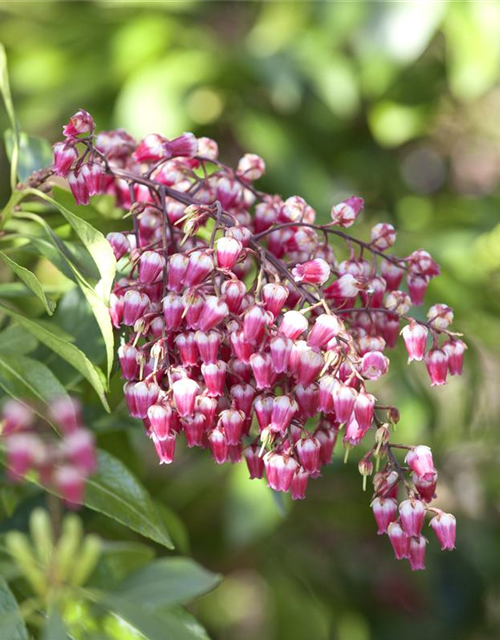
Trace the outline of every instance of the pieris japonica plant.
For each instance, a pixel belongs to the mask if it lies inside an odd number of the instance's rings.
[[[120,270],[111,297],[110,314],[121,341],[118,351],[129,415],[142,421],[161,463],[172,464],[179,443],[208,450],[217,464],[246,462],[251,479],[264,477],[274,491],[289,492],[294,500],[305,498],[308,481],[320,477],[322,468],[330,463],[335,449],[343,448],[344,456],[363,447],[358,466],[364,482],[373,475],[373,510],[379,534],[387,534],[398,559],[408,559],[413,569],[423,569],[427,540],[422,533],[426,514],[442,549],[455,548],[455,517],[431,506],[438,478],[430,448],[391,442],[400,413],[373,395],[369,385],[387,374],[390,363],[388,353],[402,336],[410,362],[424,360],[432,387],[445,384],[448,376],[460,375],[466,344],[450,328],[454,312],[443,303],[430,307],[425,321],[410,316],[410,308],[422,305],[426,288],[441,269],[428,252],[419,248],[406,257],[391,253],[397,235],[391,223],[377,223],[366,242],[347,232],[363,211],[364,201],[355,195],[331,207],[331,222],[317,224],[315,210],[300,196],[283,197],[260,191],[255,185],[266,169],[262,157],[246,153],[234,169],[221,163],[216,141],[186,133],[171,140],[154,132],[138,142],[122,130],[96,132],[92,115],[80,109],[63,129],[64,140],[55,144],[53,172],[67,181],[77,204],[86,204],[94,194],[112,194],[131,222],[129,231],[108,234]]]

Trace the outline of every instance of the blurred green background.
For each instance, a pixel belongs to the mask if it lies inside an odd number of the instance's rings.
[[[121,410],[112,415],[116,428],[103,429],[99,443],[124,459],[173,512],[180,548],[227,578],[220,588],[197,603],[195,611],[215,640],[497,640],[500,636],[500,504],[499,500],[500,332],[500,3],[496,2],[24,2],[0,2],[0,39],[7,48],[14,99],[23,129],[53,142],[60,138],[61,125],[81,106],[93,113],[99,128],[124,127],[137,137],[153,131],[174,137],[186,129],[218,140],[223,160],[233,163],[245,151],[261,154],[269,166],[261,187],[285,195],[302,194],[322,217],[345,195],[358,194],[367,200],[362,222],[353,229],[365,238],[371,225],[384,219],[398,227],[400,256],[423,246],[441,263],[443,275],[431,283],[427,302],[446,302],[456,310],[456,330],[464,332],[468,346],[465,376],[431,391],[422,364],[407,366],[401,349],[392,356],[391,375],[373,391],[382,400],[399,404],[402,414],[397,441],[432,445],[441,473],[437,506],[455,513],[459,522],[457,550],[452,554],[439,552],[431,533],[426,572],[411,573],[407,564],[395,562],[387,539],[378,538],[369,506],[370,494],[362,492],[355,451],[346,465],[338,458],[321,479],[311,483],[307,501],[279,508],[263,485],[248,482],[244,466],[216,468],[204,453],[187,452],[170,468],[158,468],[139,426],[117,429],[127,419]],[[9,192],[5,156],[1,157],[0,191],[3,202]],[[90,527],[100,525],[86,513]],[[2,111],[0,129],[7,125]]]

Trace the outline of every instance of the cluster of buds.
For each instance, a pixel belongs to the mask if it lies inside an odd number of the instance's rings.
[[[379,535],[387,534],[397,559],[408,559],[413,570],[425,569],[424,562],[427,540],[422,534],[426,513],[433,516],[430,522],[442,550],[451,550],[455,548],[456,528],[456,517],[428,505],[435,496],[437,477],[430,448],[423,445],[413,447],[399,447],[409,449],[405,459],[406,468],[404,469],[395,462],[394,466],[376,475],[374,479],[375,495],[372,505]],[[399,485],[402,479],[408,497],[398,504]],[[404,470],[411,476],[411,483],[404,479]]]
[[[405,471],[393,456],[389,441],[390,431],[379,415],[384,409],[367,387],[389,371],[388,349],[394,347],[404,322],[403,337],[411,359],[425,359],[433,384],[443,384],[447,373],[460,374],[465,344],[448,328],[454,314],[446,305],[434,305],[425,323],[407,316],[412,305],[420,305],[430,280],[439,274],[439,267],[427,252],[419,249],[404,259],[388,253],[397,238],[393,226],[382,222],[373,227],[369,241],[362,241],[346,233],[364,207],[363,199],[354,196],[332,207],[330,223],[317,224],[315,210],[299,195],[285,199],[259,191],[253,183],[265,173],[264,160],[250,153],[242,157],[235,170],[219,162],[217,142],[187,134],[171,141],[155,133],[136,143],[121,129],[76,139],[82,152],[67,168],[70,172],[87,158],[101,166],[101,192],[112,193],[134,222],[130,232],[108,234],[121,272],[111,297],[111,318],[121,337],[119,358],[125,383],[124,392],[130,415],[142,421],[162,463],[172,463],[179,438],[184,438],[188,446],[209,449],[216,463],[246,461],[252,479],[265,477],[273,490],[291,493],[293,499],[304,499],[308,480],[320,476],[322,466],[330,463],[337,440],[347,452],[376,434],[372,448],[359,465],[364,479],[373,472],[372,458],[385,465],[375,477],[375,498],[386,499],[380,478],[393,478],[392,495],[405,485]],[[424,491],[426,501],[436,488],[418,480],[416,491]],[[397,411],[391,408],[388,419],[395,423]],[[432,338],[432,347],[427,351],[427,337]],[[55,168],[60,172],[56,148]],[[341,245],[334,249],[329,239]]]
[[[32,471],[36,472],[43,486],[54,488],[62,497],[68,507],[75,507],[83,502],[86,478],[96,471],[96,456],[93,434],[83,425],[80,405],[75,399],[67,398],[53,399],[50,408],[50,419],[61,434],[59,438],[50,426],[40,420],[33,409],[28,404],[12,399],[7,401],[2,408],[0,426],[0,431],[5,443],[8,473],[12,481],[18,481]]]

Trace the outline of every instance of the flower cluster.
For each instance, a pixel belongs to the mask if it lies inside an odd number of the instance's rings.
[[[36,471],[42,484],[47,487],[54,487],[61,495],[68,506],[72,507],[82,503],[84,494],[86,478],[96,471],[96,457],[93,435],[83,425],[80,406],[76,400],[68,398],[57,398],[52,401],[50,408],[50,418],[61,434],[61,438],[57,437],[47,425],[38,420],[35,412],[28,404],[12,399],[7,401],[2,408],[0,427],[5,443],[8,472],[12,480],[18,481],[31,471]]]
[[[401,331],[411,360],[425,360],[433,386],[445,383],[447,374],[461,374],[465,344],[448,328],[454,316],[450,308],[439,303],[430,309],[427,322],[408,317],[411,306],[421,305],[429,281],[440,273],[438,265],[426,251],[418,250],[403,259],[388,253],[397,238],[392,224],[376,223],[366,243],[346,233],[364,207],[363,199],[354,196],[332,207],[330,223],[318,224],[315,210],[299,195],[285,199],[256,190],[253,183],[265,173],[264,161],[254,154],[243,155],[235,171],[219,162],[217,142],[186,133],[172,141],[153,133],[137,143],[122,130],[94,134],[94,124],[88,113],[80,111],[65,128],[66,141],[55,145],[55,172],[67,176],[77,203],[84,203],[95,190],[92,175],[101,175],[99,191],[114,194],[119,205],[132,215],[133,231],[108,235],[122,274],[115,284],[109,313],[123,340],[119,352],[126,401],[131,415],[142,420],[162,463],[172,463],[178,440],[183,436],[188,446],[209,449],[216,463],[246,461],[252,479],[265,476],[271,489],[291,493],[293,499],[304,499],[308,480],[320,476],[322,466],[330,463],[339,434],[346,453],[375,434],[373,445],[359,464],[365,483],[377,462],[373,505],[380,532],[388,532],[398,558],[409,557],[414,569],[422,568],[425,542],[420,530],[426,510],[438,514],[431,522],[444,549],[453,547],[454,519],[427,506],[435,493],[436,471],[422,471],[423,447],[410,448],[404,467],[397,461],[390,439],[391,426],[399,419],[396,408],[379,405],[367,386],[388,372],[387,349],[394,347]],[[398,492],[406,491],[408,499],[400,503],[400,522],[396,522]]]

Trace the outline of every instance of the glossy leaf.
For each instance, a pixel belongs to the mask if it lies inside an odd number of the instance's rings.
[[[19,139],[19,146],[17,170],[17,176],[22,183],[34,172],[47,167],[51,165],[53,157],[51,146],[47,141],[41,138],[30,136],[24,132],[20,132]],[[13,155],[15,136],[13,130],[9,129],[5,133],[6,150],[10,161]]]
[[[0,575],[0,627],[2,640],[29,640],[29,635],[19,609],[17,602],[6,581]]]
[[[86,378],[98,394],[105,408],[108,410],[108,405],[105,396],[105,390],[102,378],[102,372],[90,362],[84,353],[74,345],[50,331],[39,323],[33,321],[14,311],[0,303],[0,310],[13,319],[24,328],[29,331],[41,342],[70,364]]]
[[[183,604],[215,588],[222,577],[207,570],[189,558],[176,557],[159,559],[136,572],[124,581],[116,593],[128,600],[153,607],[162,607]]]
[[[48,314],[51,316],[55,308],[55,302],[46,296],[42,286],[37,277],[30,271],[17,263],[4,253],[0,251],[0,257],[23,282],[40,300],[44,306]]]

